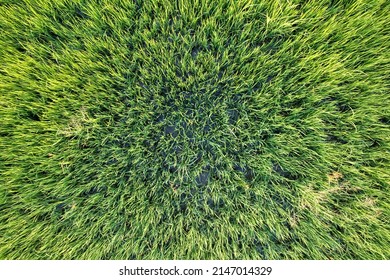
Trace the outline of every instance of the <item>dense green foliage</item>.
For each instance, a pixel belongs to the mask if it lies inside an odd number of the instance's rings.
[[[390,1],[295,1],[218,0],[170,1],[40,0],[10,1],[0,0],[0,259],[356,259],[390,259],[389,141],[390,101],[389,93],[390,73]]]

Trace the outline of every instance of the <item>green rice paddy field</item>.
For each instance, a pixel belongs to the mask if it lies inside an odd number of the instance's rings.
[[[228,0],[155,0],[151,1],[59,0],[0,0],[0,259],[390,259],[390,2],[383,0],[372,1]]]

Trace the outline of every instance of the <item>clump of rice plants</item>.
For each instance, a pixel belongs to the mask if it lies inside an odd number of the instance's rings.
[[[22,1],[2,0],[0,4],[0,259],[390,259],[390,253],[390,163],[390,94],[390,1],[314,1],[198,0],[184,1],[28,0]]]

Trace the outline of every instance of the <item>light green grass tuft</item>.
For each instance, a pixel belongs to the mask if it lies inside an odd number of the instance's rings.
[[[390,254],[390,154],[390,62],[390,1],[258,1],[252,0],[137,1],[57,0],[1,1],[0,6],[0,259],[390,259]]]

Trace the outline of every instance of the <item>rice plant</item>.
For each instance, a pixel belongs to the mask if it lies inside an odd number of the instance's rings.
[[[152,0],[148,1],[100,0],[0,0],[0,259],[390,259],[390,94],[390,2],[383,0],[366,1],[235,0]]]

